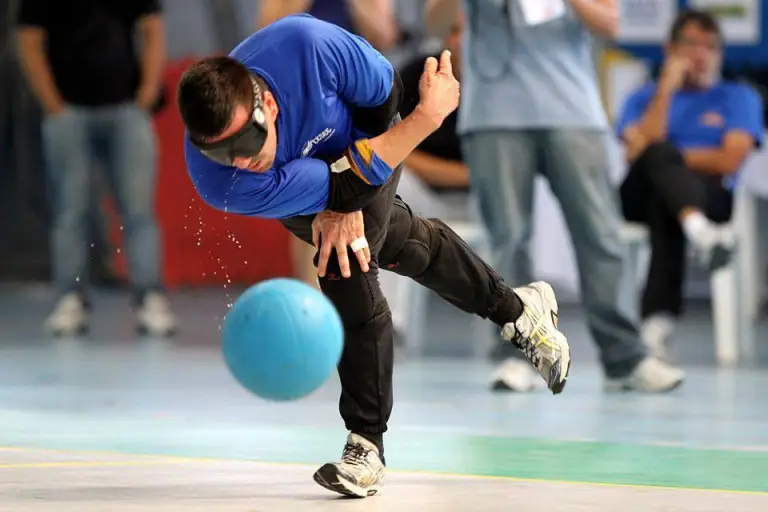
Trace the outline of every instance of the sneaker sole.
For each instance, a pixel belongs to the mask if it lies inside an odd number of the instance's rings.
[[[604,384],[604,391],[610,393],[630,393],[653,394],[659,394],[672,392],[683,384],[685,380],[684,378],[680,378],[671,385],[664,388],[653,390],[640,390],[630,384],[622,382],[606,381]]]
[[[565,365],[565,373],[561,380],[557,381],[549,387],[553,395],[560,394],[565,388],[571,367],[570,347],[564,334],[559,329],[555,324],[555,329],[562,335],[566,348],[557,364],[559,377]],[[552,310],[555,315],[559,315],[559,307],[554,290],[550,284],[542,281],[534,284],[534,285],[544,297],[547,302],[553,304]]]
[[[317,484],[326,489],[348,497],[360,498],[364,498],[375,495],[380,489],[380,485],[374,485],[367,489],[365,489],[339,477],[338,472],[333,464],[326,464],[314,473],[313,478]]]
[[[566,362],[567,366],[566,369],[565,374],[561,381],[555,383],[551,388],[552,394],[555,395],[562,393],[567,383],[567,381],[571,367],[570,353]],[[562,362],[562,358],[559,363],[560,365]]]

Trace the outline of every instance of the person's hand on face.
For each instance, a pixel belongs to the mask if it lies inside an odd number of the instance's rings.
[[[676,53],[672,53],[665,59],[659,79],[659,87],[665,92],[672,93],[680,89],[684,83],[687,75],[692,66],[691,60],[687,57]]]

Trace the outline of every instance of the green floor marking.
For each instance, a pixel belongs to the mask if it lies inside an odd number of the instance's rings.
[[[496,437],[462,434],[399,431],[387,435],[386,455],[389,468],[394,470],[521,478],[543,480],[764,492],[768,493],[768,453],[606,443]],[[294,463],[316,465],[332,460],[341,453],[344,432],[324,429],[292,428],[265,429],[256,427],[253,431],[226,432],[215,429],[174,437],[171,432],[123,431],[114,435],[76,436],[66,439],[7,440],[12,444],[50,448],[145,454]]]

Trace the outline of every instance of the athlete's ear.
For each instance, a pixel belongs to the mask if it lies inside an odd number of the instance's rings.
[[[264,106],[267,116],[273,121],[276,119],[279,111],[279,108],[274,96],[270,91],[266,91],[263,93],[264,97]]]

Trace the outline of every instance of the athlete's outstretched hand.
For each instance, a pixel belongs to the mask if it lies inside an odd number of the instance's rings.
[[[453,72],[450,50],[443,50],[439,61],[433,57],[427,59],[419,85],[420,99],[419,108],[431,118],[440,126],[447,117],[459,106],[460,90],[460,85]]]
[[[345,214],[325,211],[317,215],[312,224],[314,246],[319,247],[318,274],[321,278],[326,275],[327,267],[332,251],[336,251],[342,276],[346,278],[351,276],[350,264],[348,256],[347,248],[351,247],[356,256],[361,268],[366,273],[369,269],[371,256],[367,241],[365,238],[363,216],[361,211]]]

